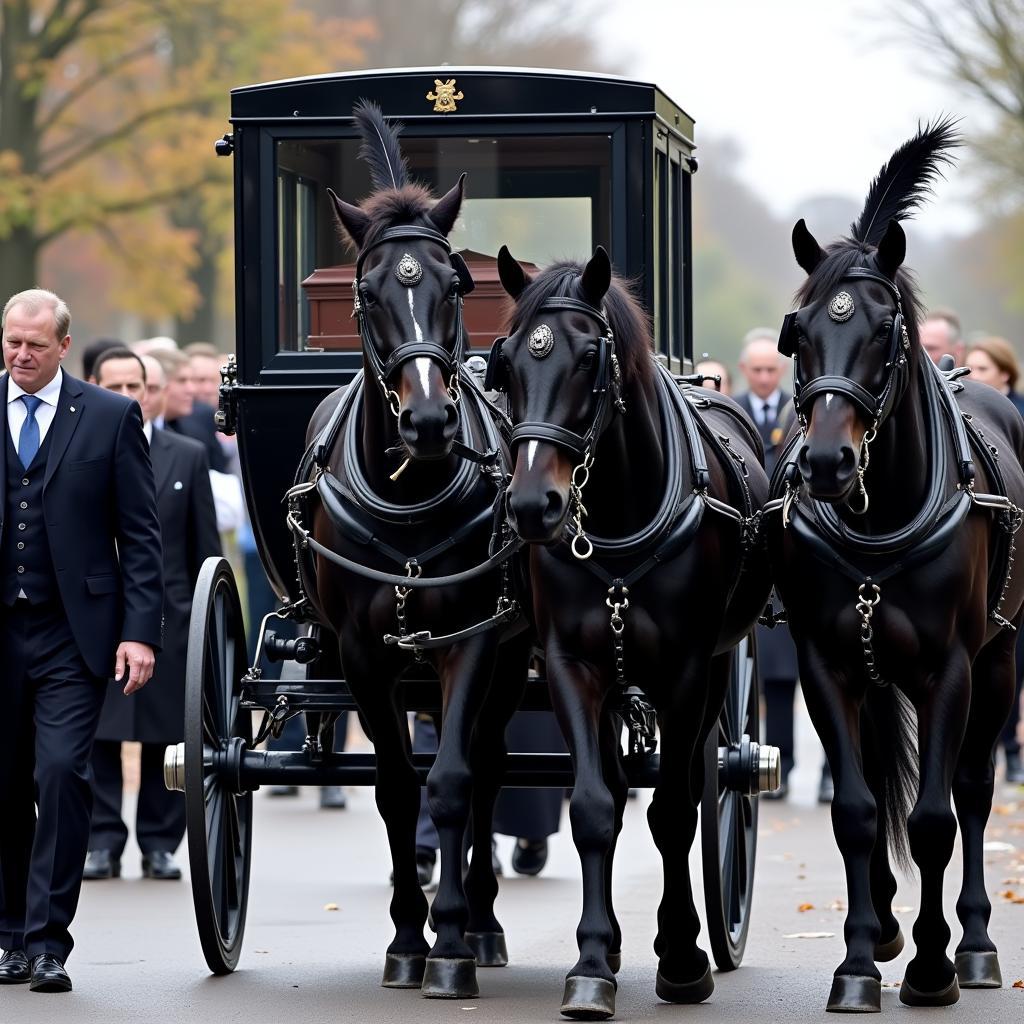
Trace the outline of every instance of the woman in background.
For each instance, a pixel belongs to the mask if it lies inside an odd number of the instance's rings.
[[[987,337],[974,341],[969,347],[965,363],[971,370],[971,379],[992,386],[1008,397],[1020,413],[1024,416],[1024,396],[1015,390],[1020,374],[1020,367],[1013,346],[1006,340],[1000,337]]]

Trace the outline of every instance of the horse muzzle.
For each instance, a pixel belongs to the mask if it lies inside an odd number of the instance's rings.
[[[427,402],[423,401],[401,408],[398,419],[398,432],[413,459],[428,460],[445,458],[450,452],[459,427],[459,415],[455,402],[448,398]]]

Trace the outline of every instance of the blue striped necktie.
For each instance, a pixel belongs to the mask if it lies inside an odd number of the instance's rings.
[[[38,396],[24,394],[20,397],[27,410],[27,417],[21,428],[18,445],[18,454],[24,468],[28,470],[40,446],[40,433],[39,426],[35,418],[35,414],[42,400]]]

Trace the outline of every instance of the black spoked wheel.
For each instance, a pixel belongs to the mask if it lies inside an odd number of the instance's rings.
[[[245,633],[238,593],[230,565],[224,558],[210,558],[205,562],[198,578],[192,609],[187,656],[184,773],[188,844],[194,905],[202,949],[210,971],[219,975],[230,973],[238,963],[245,926],[251,860],[252,794],[239,793],[222,766],[230,749],[252,744],[250,713],[240,708],[240,684],[247,667]]]
[[[709,938],[716,965],[723,971],[736,969],[741,963],[748,934],[753,888],[757,832],[757,796],[726,785],[726,772],[719,770],[719,748],[736,751],[759,740],[759,692],[755,637],[751,635],[739,643],[732,654],[728,689],[717,729],[710,730],[705,749],[705,781],[701,809],[701,834],[705,901]]]

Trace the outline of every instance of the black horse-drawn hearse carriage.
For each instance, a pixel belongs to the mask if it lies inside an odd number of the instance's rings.
[[[351,113],[360,100],[370,100],[403,125],[401,148],[412,178],[440,194],[464,171],[469,184],[448,244],[461,255],[456,295],[472,354],[484,355],[504,328],[505,306],[497,256],[507,242],[529,272],[556,259],[605,249],[652,319],[656,353],[668,373],[692,371],[691,182],[695,167],[692,119],[654,85],[588,74],[487,68],[443,68],[339,74],[238,88],[231,95],[231,132],[217,143],[217,153],[234,159],[235,194],[237,360],[224,369],[220,429],[237,437],[249,513],[261,557],[283,609],[257,627],[262,656],[305,665],[305,679],[269,680],[249,665],[238,593],[227,562],[210,560],[198,583],[190,631],[186,741],[167,752],[168,785],[185,791],[193,892],[203,951],[213,973],[229,973],[238,961],[245,923],[252,835],[252,792],[264,784],[373,784],[378,767],[373,754],[331,752],[335,718],[355,703],[297,573],[303,537],[286,523],[286,504],[308,444],[307,425],[324,397],[353,380],[363,368],[360,331],[366,315],[353,284],[361,270],[334,225],[335,212],[346,207],[328,189],[353,199],[369,194],[377,183],[360,154],[361,132]],[[702,836],[707,920],[715,959],[722,970],[739,966],[749,922],[757,825],[757,794],[778,784],[774,749],[759,745],[756,661],[752,642],[743,639],[734,652],[724,708],[706,743]],[[569,755],[511,753],[507,759],[504,786],[572,786]],[[438,712],[438,684],[425,664],[410,656],[403,684],[406,709]],[[302,751],[257,750],[258,742],[304,712],[309,735]],[[631,785],[653,786],[658,776],[658,756],[649,742],[625,763]],[[521,707],[550,707],[543,672],[527,685]],[[432,758],[418,754],[412,761],[422,781]],[[460,264],[469,269],[476,290],[467,294]],[[395,272],[423,272],[416,258]]]

